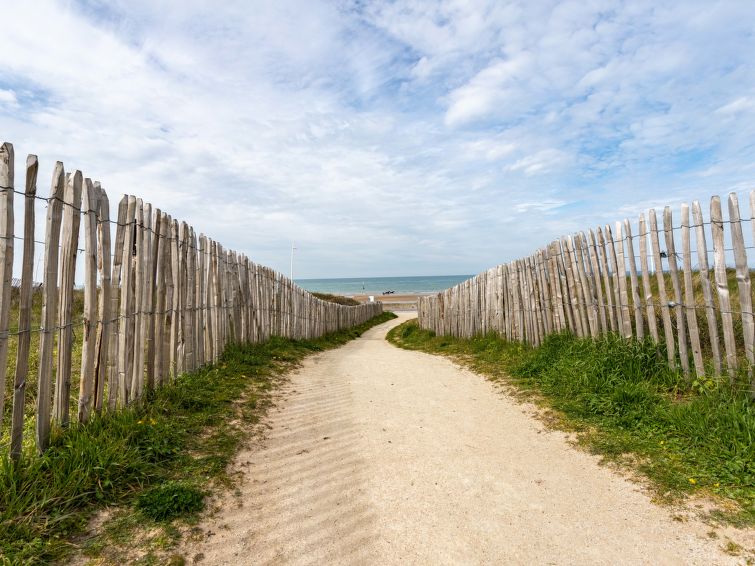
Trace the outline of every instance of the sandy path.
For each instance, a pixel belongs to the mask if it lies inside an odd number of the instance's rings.
[[[222,509],[202,526],[211,534],[185,551],[188,558],[202,552],[202,564],[734,564],[741,561],[721,552],[722,541],[705,538],[710,528],[698,523],[673,521],[670,510],[653,505],[641,488],[598,464],[596,458],[570,447],[564,434],[546,430],[523,406],[497,391],[492,384],[443,358],[394,348],[383,339],[386,330],[407,316],[371,330],[345,347],[310,358],[291,380],[269,418],[269,434],[237,459],[246,476],[237,494],[221,501]]]

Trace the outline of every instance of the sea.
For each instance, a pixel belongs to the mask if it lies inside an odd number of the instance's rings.
[[[328,293],[349,296],[362,294],[373,295],[380,295],[387,291],[393,291],[397,294],[425,294],[435,293],[444,290],[470,278],[470,275],[449,275],[445,276],[418,276],[396,277],[346,278],[324,279],[294,279],[300,287],[309,291]]]

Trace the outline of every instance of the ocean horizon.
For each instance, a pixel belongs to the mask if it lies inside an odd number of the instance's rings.
[[[436,293],[469,279],[473,275],[445,275],[443,276],[416,276],[394,277],[336,278],[302,279],[295,278],[295,283],[304,289],[313,292],[319,292],[351,296],[363,294],[374,295],[380,295],[386,291],[394,291],[398,294],[429,293]]]

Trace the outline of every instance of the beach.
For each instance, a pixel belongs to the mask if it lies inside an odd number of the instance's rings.
[[[437,293],[404,293],[402,294],[375,295],[359,294],[352,297],[361,303],[365,303],[369,302],[369,297],[372,296],[376,302],[381,302],[386,310],[395,311],[403,311],[416,310],[419,297],[424,296],[429,296]]]
[[[470,275],[450,275],[436,276],[412,276],[380,277],[317,279],[296,279],[296,284],[309,291],[333,294],[352,298],[361,303],[368,303],[372,296],[376,302],[381,302],[386,310],[397,311],[416,311],[418,298],[422,296],[432,296],[444,290],[454,286],[468,279]],[[392,291],[389,295],[385,291]]]
[[[309,291],[336,294],[355,298],[373,296],[383,296],[384,291],[394,291],[394,297],[409,295],[413,296],[436,293],[454,286],[468,279],[471,275],[447,275],[443,276],[413,276],[344,278],[322,279],[295,279],[296,284]]]

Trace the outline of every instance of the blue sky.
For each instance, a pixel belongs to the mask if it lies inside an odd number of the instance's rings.
[[[15,143],[19,165],[26,152],[40,156],[40,192],[46,194],[55,159],[103,183],[113,201],[126,192],[142,197],[255,260],[287,273],[291,240],[297,244],[296,272],[300,277],[373,276],[472,273],[527,254],[562,234],[637,215],[643,209],[755,188],[755,19],[751,1],[637,1],[513,2],[479,0],[208,2],[113,1],[59,2],[0,0],[5,23],[0,47],[0,138]]]

